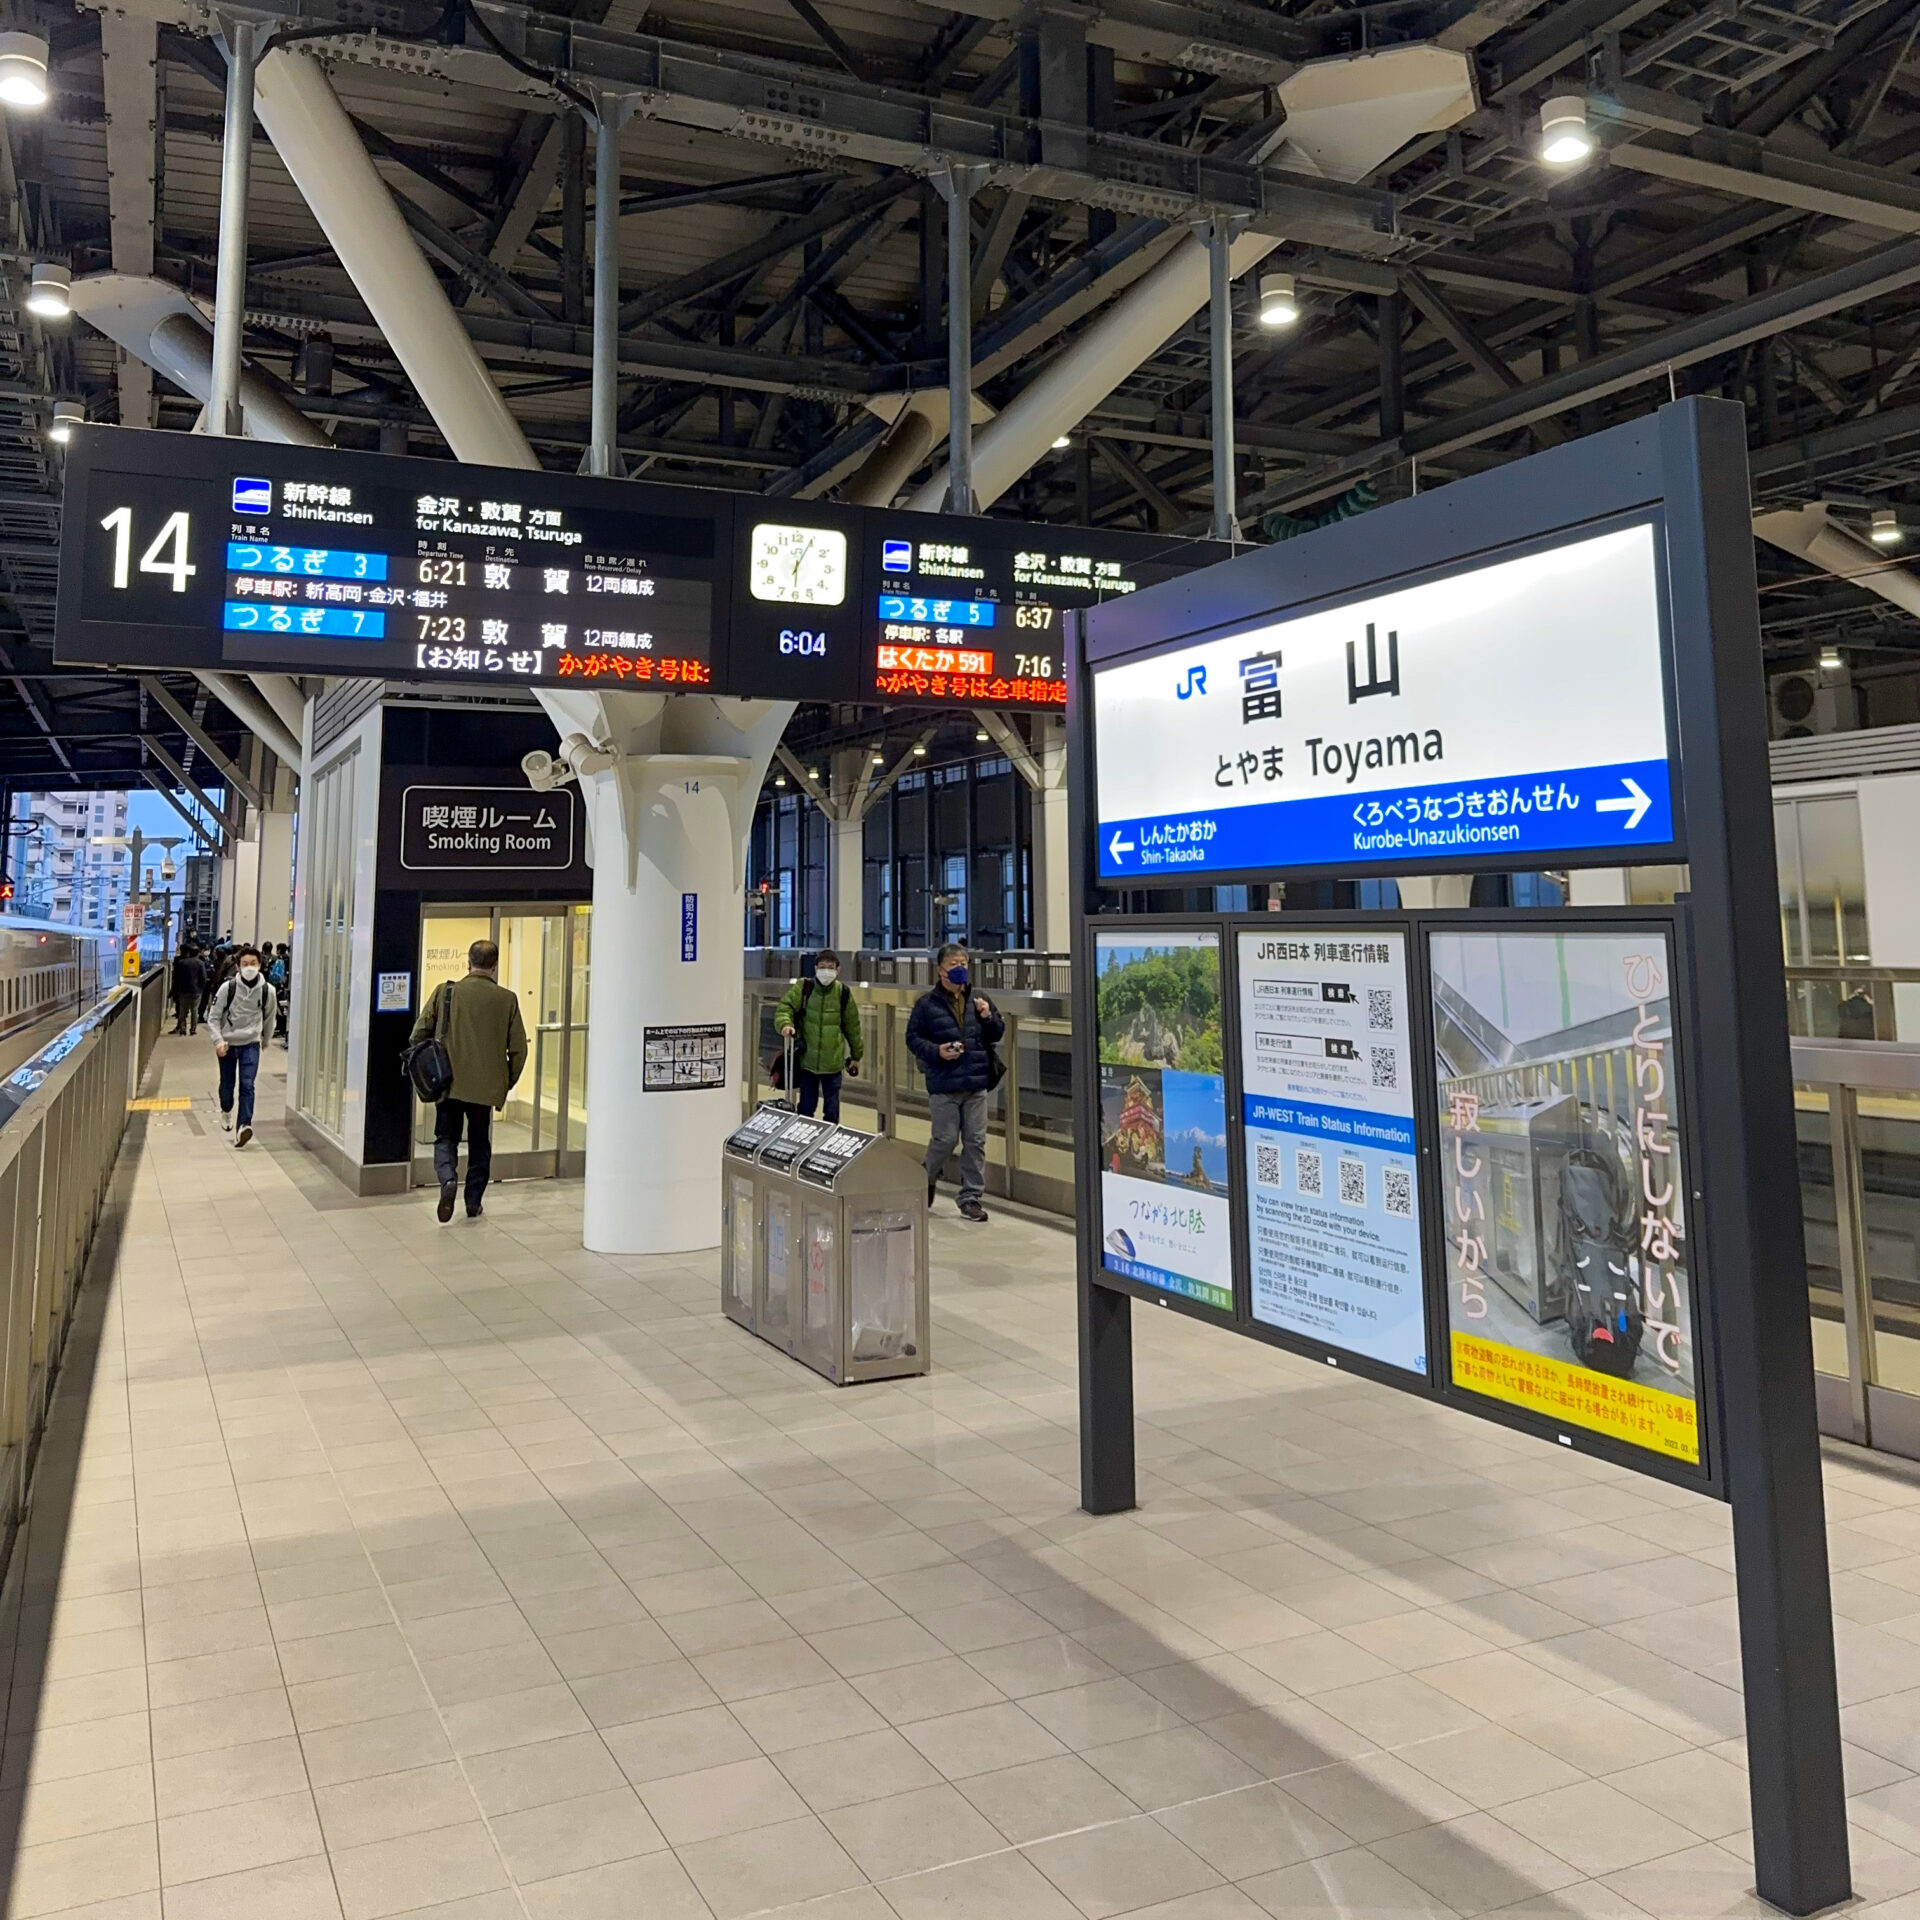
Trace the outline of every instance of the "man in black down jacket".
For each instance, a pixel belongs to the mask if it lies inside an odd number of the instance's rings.
[[[937,1179],[957,1140],[961,1146],[959,1211],[965,1219],[983,1222],[989,1217],[983,1204],[988,1092],[995,1078],[988,1046],[1004,1037],[1004,1021],[984,995],[970,992],[970,972],[965,947],[952,943],[940,947],[936,960],[936,984],[915,1003],[907,1028],[906,1043],[920,1065],[929,1093],[931,1139],[925,1159],[930,1207]]]

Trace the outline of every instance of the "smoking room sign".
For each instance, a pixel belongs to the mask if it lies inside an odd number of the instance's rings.
[[[400,866],[410,872],[436,873],[513,871],[518,873],[565,872],[575,861],[577,828],[575,794],[563,788],[544,793],[521,787],[408,785],[401,794]]]

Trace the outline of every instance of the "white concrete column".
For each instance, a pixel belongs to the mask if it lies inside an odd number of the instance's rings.
[[[289,940],[292,902],[295,813],[290,806],[273,808],[258,817],[255,940],[277,944]]]
[[[593,871],[593,1006],[588,1039],[588,1102],[583,1241],[592,1252],[633,1254],[674,1253],[715,1246],[720,1226],[720,1143],[739,1121],[743,979],[742,889],[745,836],[771,753],[792,708],[781,703],[571,692],[543,694],[563,734],[579,731],[619,755],[612,767],[581,780]],[[645,1090],[647,1029],[711,1026],[725,1032],[725,1072],[715,1086]],[[697,935],[691,959],[683,946],[683,905],[693,895]]]
[[[1072,945],[1073,921],[1069,875],[1070,842],[1066,774],[1066,739],[1064,721],[1050,715],[1037,718],[1034,757],[1042,773],[1041,783],[1031,791],[1032,845],[1032,893],[1035,947],[1042,951],[1067,952]]]
[[[231,852],[232,891],[230,895],[231,909],[228,923],[236,942],[250,942],[259,940],[258,915],[260,856],[258,825],[259,817],[256,813],[250,821],[248,835],[233,842]]]
[[[830,768],[828,815],[831,827],[829,944],[846,960],[864,944],[864,837],[865,799],[871,755],[864,747],[835,752]]]

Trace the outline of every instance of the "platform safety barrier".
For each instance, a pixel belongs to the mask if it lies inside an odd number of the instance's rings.
[[[109,994],[0,1083],[0,1302],[4,1302],[4,1326],[0,1328],[0,1572],[4,1568],[30,1499],[33,1469],[71,1323],[77,1291],[103,1211],[129,1108],[159,1036],[165,1011],[165,968],[157,968]]]

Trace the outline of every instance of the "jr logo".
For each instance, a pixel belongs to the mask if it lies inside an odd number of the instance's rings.
[[[1202,695],[1206,694],[1206,669],[1203,665],[1188,668],[1184,683],[1177,687],[1177,697],[1184,701],[1197,694]]]

